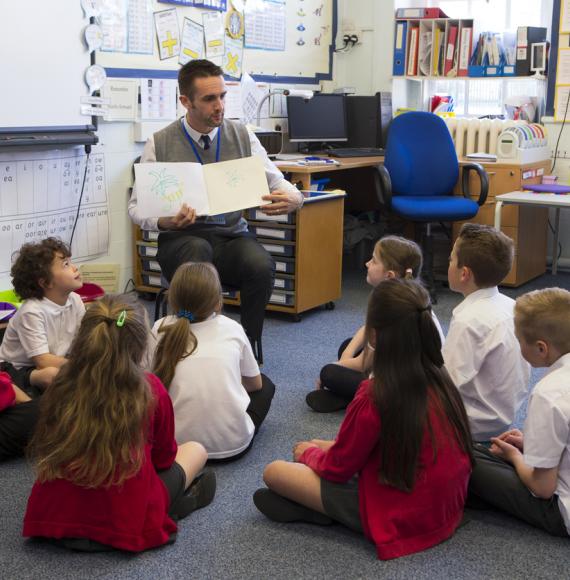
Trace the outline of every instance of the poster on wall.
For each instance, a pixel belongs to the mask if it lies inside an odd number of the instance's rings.
[[[180,40],[176,8],[166,10],[154,13],[160,59],[162,60],[174,57],[179,55],[180,47]]]
[[[184,18],[183,25],[181,47],[179,58],[179,62],[182,66],[191,60],[204,58],[204,29],[202,25],[188,18]]]
[[[226,36],[225,43],[225,52],[222,67],[225,74],[233,78],[240,79],[242,73],[243,51],[243,39],[234,39]]]

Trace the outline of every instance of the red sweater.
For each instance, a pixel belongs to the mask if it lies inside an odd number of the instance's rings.
[[[58,479],[43,483],[35,482],[30,496],[24,521],[23,535],[27,537],[70,538],[88,538],[124,550],[136,552],[165,544],[171,534],[177,531],[177,525],[168,517],[169,499],[168,491],[155,471],[169,468],[173,464],[178,447],[174,437],[174,419],[171,399],[157,376],[148,374],[148,378],[156,399],[156,405],[149,427],[149,437],[145,449],[145,460],[139,472],[119,486],[92,489],[76,485],[64,479]]]
[[[326,452],[316,447],[307,448],[299,460],[314,470],[320,477],[335,482],[347,482],[354,474],[359,473],[359,493],[360,515],[365,535],[376,544],[378,557],[382,559],[391,559],[424,550],[443,541],[452,535],[462,518],[471,468],[468,456],[461,451],[450,432],[451,428],[431,407],[429,413],[434,438],[437,444],[437,456],[434,462],[431,440],[426,428],[420,455],[420,464],[414,489],[409,494],[378,482],[378,475],[380,459],[378,449],[380,418],[370,393],[371,381],[367,380],[361,384],[353,401],[349,406],[334,445]]]
[[[9,374],[5,372],[0,372],[0,412],[11,406],[15,403],[15,392],[12,386],[12,382]]]

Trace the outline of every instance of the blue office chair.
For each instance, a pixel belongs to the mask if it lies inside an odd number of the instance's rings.
[[[409,112],[398,116],[392,121],[387,140],[384,165],[377,166],[374,178],[376,193],[382,208],[407,220],[422,224],[421,244],[424,255],[424,278],[434,299],[435,295],[433,273],[433,242],[430,225],[435,222],[449,222],[467,220],[474,217],[487,198],[489,184],[487,173],[481,165],[476,163],[463,164],[462,187],[463,198],[452,193],[459,176],[459,165],[451,135],[443,120],[435,114],[424,112]],[[476,171],[480,181],[480,192],[478,201],[473,201],[469,189],[469,176],[471,171]]]

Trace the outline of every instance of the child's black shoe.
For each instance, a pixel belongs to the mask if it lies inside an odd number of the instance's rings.
[[[283,497],[272,491],[266,488],[260,488],[254,493],[253,500],[258,510],[271,520],[279,522],[293,522],[297,521],[306,522],[319,525],[330,525],[335,522],[328,516],[313,510]]]
[[[312,408],[314,411],[322,413],[328,413],[338,411],[346,408],[349,402],[344,398],[326,389],[318,389],[307,394],[306,399],[308,406]]]

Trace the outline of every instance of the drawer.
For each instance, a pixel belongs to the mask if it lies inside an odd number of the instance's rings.
[[[273,227],[269,224],[261,226],[259,225],[250,225],[249,229],[259,238],[265,238],[276,239],[286,241],[293,241],[295,238],[295,230],[293,229],[279,228]]]
[[[147,230],[143,230],[141,231],[142,239],[145,241],[156,241],[158,240],[159,232],[157,231]]]
[[[294,292],[290,292],[284,291],[276,290],[272,292],[268,303],[285,306],[290,306],[294,305],[295,299]]]
[[[143,244],[139,244],[138,247],[138,254],[143,257],[156,257],[157,255],[158,249],[157,245]]]
[[[146,271],[157,272],[161,273],[161,268],[159,263],[155,260],[151,260],[143,259],[141,261],[142,265],[142,269]]]
[[[142,273],[142,276],[143,284],[148,286],[152,286],[156,287],[161,288],[161,275],[159,274]]]
[[[295,261],[292,259],[275,259],[275,269],[277,273],[295,274]]]
[[[246,216],[246,220],[256,220],[261,221],[274,222],[286,224],[296,224],[296,212],[292,212],[288,214],[280,215],[273,215],[269,216],[259,209],[255,208],[247,209]]]
[[[260,241],[261,245],[271,254],[275,256],[286,256],[290,257],[295,255],[295,246],[277,243],[273,243],[266,241]]]
[[[291,278],[284,278],[276,276],[274,283],[274,290],[287,290],[291,291],[294,290],[295,280]]]

